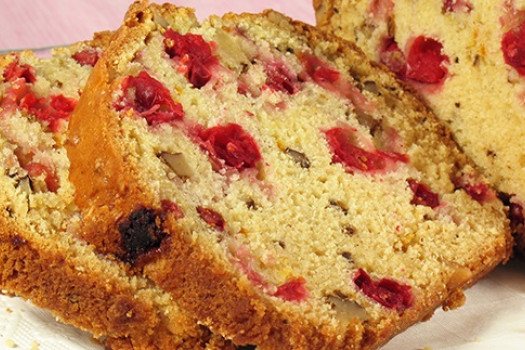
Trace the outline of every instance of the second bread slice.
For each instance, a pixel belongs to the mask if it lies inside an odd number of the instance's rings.
[[[427,316],[441,304],[450,309],[462,303],[462,291],[509,257],[511,241],[503,206],[453,142],[446,128],[388,72],[373,64],[351,44],[274,12],[213,17],[199,25],[190,9],[139,2],[132,6],[118,35],[93,72],[70,123],[68,151],[72,163],[71,178],[78,189],[76,200],[84,215],[84,239],[96,245],[99,251],[125,262],[129,271],[145,274],[206,326],[241,345],[250,344],[268,348],[318,349],[374,349],[410,325]],[[473,199],[468,185],[483,187],[483,196]]]

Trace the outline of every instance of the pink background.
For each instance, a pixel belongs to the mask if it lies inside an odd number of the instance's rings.
[[[131,0],[51,0],[0,0],[0,51],[13,50],[23,48],[39,48],[43,47],[61,45],[91,38],[94,31],[117,29]],[[257,1],[247,0],[173,0],[168,2],[183,6],[190,6],[197,9],[197,15],[201,18],[212,14],[222,14],[226,12],[259,12],[266,8],[271,8],[303,21],[314,24],[314,14],[311,0],[263,0]]]

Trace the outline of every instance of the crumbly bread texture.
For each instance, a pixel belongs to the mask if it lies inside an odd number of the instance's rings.
[[[410,325],[430,315],[440,304],[449,309],[462,304],[462,291],[509,257],[512,242],[502,204],[451,140],[449,133],[420,101],[405,90],[387,70],[368,61],[354,45],[274,12],[213,17],[199,24],[190,9],[136,2],[130,9],[116,37],[92,73],[71,120],[66,149],[73,165],[69,176],[77,188],[75,201],[84,215],[83,237],[104,253],[126,262],[129,270],[146,275],[213,331],[240,345],[249,344],[271,349],[374,349]],[[479,197],[470,187],[483,188]]]
[[[525,198],[525,129],[523,119],[525,112],[523,101],[525,90],[525,67],[523,63],[525,55],[525,2],[514,0],[485,1],[471,0],[353,0],[349,1],[331,0],[315,0],[314,4],[319,26],[345,38],[355,41],[373,61],[381,61],[419,91],[437,115],[448,124],[458,144],[474,161],[497,190],[509,209],[509,214],[519,247],[525,247],[525,238],[523,210]]]
[[[127,275],[115,262],[102,257],[94,251],[94,247],[85,243],[80,236],[80,215],[73,202],[74,187],[68,180],[69,161],[64,146],[65,136],[68,120],[95,61],[111,37],[111,33],[101,33],[92,41],[59,49],[49,58],[38,58],[30,51],[14,53],[0,57],[0,157],[0,273],[0,289],[5,294],[21,296],[32,301],[35,305],[48,309],[60,320],[88,331],[105,342],[107,347],[113,349],[131,349],[206,348],[209,339],[211,344],[221,342],[180,310],[168,295],[142,277]]]

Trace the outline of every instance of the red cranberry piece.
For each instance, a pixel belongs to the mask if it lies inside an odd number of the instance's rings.
[[[430,207],[433,209],[439,206],[439,196],[435,193],[430,190],[426,185],[422,184],[417,181],[413,179],[408,179],[407,181],[411,190],[414,194],[413,198],[410,203],[416,205],[422,205]]]
[[[23,78],[27,83],[33,83],[36,81],[35,72],[34,68],[27,64],[20,65],[18,61],[19,60],[15,60],[6,67],[3,74],[4,81],[13,81],[19,78]]]
[[[504,56],[505,62],[509,65],[515,68],[520,75],[525,76],[525,21],[516,26],[507,32],[503,35],[502,44],[502,48]]]
[[[211,79],[212,73],[211,71],[213,66],[218,65],[219,61],[212,53],[212,49],[209,43],[204,40],[201,35],[197,35],[188,33],[183,35],[176,32],[169,28],[164,35],[165,50],[171,58],[181,59],[187,56],[188,60],[187,62],[188,68],[187,77],[194,87],[200,88],[206,84]]]
[[[30,93],[30,88],[24,79],[16,79],[8,86],[4,95],[0,103],[0,108],[8,110],[16,109],[20,105],[20,101],[28,94]]]
[[[43,112],[48,112],[49,107],[45,98],[41,98],[35,97],[37,96],[30,92],[24,96],[20,99],[19,104],[21,108],[27,110],[31,114],[35,115],[39,119],[45,119],[40,116]]]
[[[363,269],[359,269],[354,277],[354,282],[363,293],[387,308],[395,310],[400,313],[409,308],[413,305],[413,297],[410,286],[401,284],[390,279],[384,278],[376,282],[373,281],[370,277]]]
[[[487,184],[475,179],[472,176],[464,175],[454,181],[456,187],[464,190],[468,193],[470,197],[480,203],[487,202],[496,198],[496,194]]]
[[[220,161],[221,159],[227,167],[228,166],[240,170],[256,167],[257,163],[262,159],[258,146],[252,136],[248,133],[238,124],[231,123],[223,126],[221,125],[207,129],[198,131],[198,136],[202,142],[201,147],[208,151],[210,157],[214,163],[219,169],[224,167]]]
[[[304,73],[320,86],[327,90],[340,96],[349,99],[356,108],[366,113],[372,113],[375,111],[375,107],[361,92],[358,88],[353,85],[347,80],[341,78],[341,74],[336,70],[331,68],[328,64],[310,53],[305,52],[299,55],[302,64],[305,71]]]
[[[280,91],[292,95],[296,93],[300,90],[300,85],[296,76],[293,75],[289,68],[285,66],[283,62],[272,62],[265,65],[265,71],[267,75],[266,86],[275,91]]]
[[[325,132],[328,144],[333,154],[333,162],[341,163],[348,167],[350,172],[354,170],[365,172],[372,172],[380,170],[386,170],[389,163],[401,162],[405,163],[408,162],[408,156],[393,152],[385,152],[377,150],[369,151],[363,149],[355,145],[354,135],[355,131],[351,129],[336,127]]]
[[[463,12],[470,13],[473,8],[472,4],[469,2],[465,0],[443,0],[443,12]]]
[[[116,110],[121,110],[133,108],[138,114],[147,120],[148,125],[158,125],[164,123],[168,123],[182,120],[184,116],[182,105],[174,102],[168,89],[160,82],[149,75],[146,71],[142,71],[135,77],[131,76],[124,79],[122,86],[124,91],[124,95],[120,102],[117,103]]]
[[[65,97],[62,95],[54,95],[50,96],[50,100],[48,101],[44,98],[37,98],[33,93],[29,93],[21,99],[20,106],[28,111],[28,113],[35,115],[37,120],[48,123],[50,131],[57,133],[61,130],[62,121],[68,119],[71,115],[76,105],[77,100]]]
[[[212,209],[200,206],[196,208],[198,213],[203,220],[213,227],[219,231],[224,231],[225,226],[225,222],[224,219],[221,214],[220,214]]]
[[[28,173],[29,177],[33,179],[38,177],[44,174],[45,178],[44,178],[48,191],[52,192],[56,192],[59,187],[59,181],[56,175],[51,168],[40,163],[32,162],[24,166],[24,168]]]
[[[468,183],[463,185],[462,188],[469,194],[471,198],[481,203],[488,201],[496,197],[493,191],[484,183],[480,182],[476,184],[472,184]]]
[[[311,54],[307,53],[303,53],[300,58],[307,74],[311,77],[313,81],[319,84],[327,83],[332,84],[339,80],[340,76],[339,72],[329,67],[327,63],[323,62],[322,60]]]
[[[305,286],[306,282],[303,277],[299,277],[291,280],[278,287],[276,292],[275,292],[274,296],[281,298],[287,301],[292,301],[299,302],[305,300],[308,296],[308,292]]]
[[[161,206],[163,211],[172,213],[176,220],[177,219],[181,219],[185,217],[184,213],[180,207],[175,203],[169,200],[162,200],[161,202]]]
[[[523,208],[520,204],[511,202],[510,204],[509,202],[509,211],[508,216],[511,222],[512,226],[512,227],[516,227],[521,224],[525,224],[525,220],[523,212]]]
[[[407,78],[423,83],[434,84],[441,82],[445,77],[448,71],[444,64],[444,63],[449,61],[448,57],[442,53],[443,45],[435,39],[422,36],[418,36],[413,42],[410,48],[407,59]]]
[[[406,74],[407,68],[406,60],[404,54],[400,49],[394,38],[388,37],[383,39],[380,51],[380,61],[384,64],[401,79],[406,78]]]
[[[72,58],[78,62],[79,64],[83,66],[88,65],[94,67],[99,58],[99,54],[97,50],[94,48],[87,48],[85,49],[77,52],[72,55]]]

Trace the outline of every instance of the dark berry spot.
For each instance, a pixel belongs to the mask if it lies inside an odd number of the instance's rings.
[[[161,221],[155,210],[142,207],[132,212],[129,217],[119,224],[118,229],[121,235],[121,246],[125,253],[121,258],[125,261],[134,264],[139,257],[150,251],[159,247],[166,235],[161,228]]]
[[[395,310],[400,314],[405,310],[409,308],[413,305],[413,297],[410,286],[401,284],[390,279],[384,278],[378,281],[373,281],[367,273],[363,269],[359,269],[354,277],[354,282],[359,289],[366,295],[387,308]]]
[[[225,223],[224,219],[221,214],[217,212],[212,209],[200,206],[196,208],[199,215],[203,220],[211,226],[219,231],[223,232],[225,227]]]
[[[505,193],[498,193],[498,198],[509,208],[507,215],[511,223],[511,228],[514,230],[519,229],[517,228],[525,223],[525,217],[523,211],[523,206],[520,204],[515,202],[511,202],[511,196]]]
[[[15,246],[19,246],[26,245],[28,243],[25,239],[18,235],[15,235],[12,239],[12,245]]]
[[[509,213],[508,215],[512,225],[515,227],[521,224],[524,224],[525,222],[523,211],[523,207],[520,204],[516,203],[510,203],[509,206]]]
[[[432,208],[436,208],[439,204],[439,195],[433,192],[425,185],[413,179],[408,179],[407,181],[411,190],[414,194],[414,195],[410,203],[416,205],[421,205],[428,206]]]

